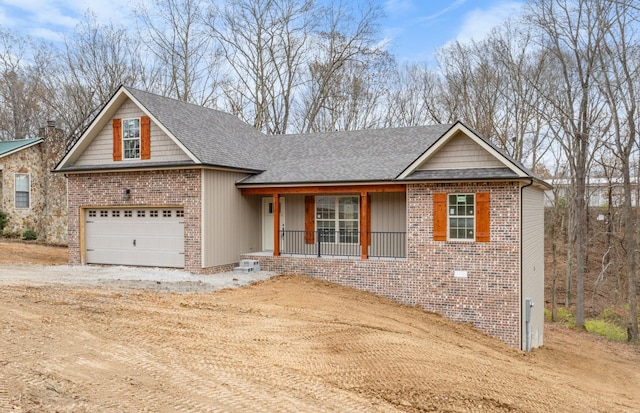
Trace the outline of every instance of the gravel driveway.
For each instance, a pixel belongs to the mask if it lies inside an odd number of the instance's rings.
[[[231,272],[208,275],[200,275],[174,269],[113,266],[70,266],[66,265],[54,266],[23,264],[0,265],[0,285],[33,284],[39,285],[54,284],[85,286],[100,286],[122,288],[133,288],[153,291],[183,293],[206,292],[245,285],[272,277],[276,273],[264,271],[249,273],[237,273]]]

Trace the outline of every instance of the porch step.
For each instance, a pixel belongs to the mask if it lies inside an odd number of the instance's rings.
[[[240,261],[239,266],[234,268],[233,271],[236,272],[242,272],[246,273],[251,272],[259,272],[260,270],[260,265],[258,260],[246,259]]]

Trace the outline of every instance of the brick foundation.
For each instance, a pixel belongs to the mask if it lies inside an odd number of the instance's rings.
[[[407,187],[407,258],[403,260],[328,258],[248,255],[244,257],[259,260],[262,269],[283,273],[299,273],[367,291],[384,296],[405,304],[419,305],[426,310],[441,314],[455,321],[466,322],[514,347],[520,347],[520,293],[519,190],[516,183],[447,185],[414,184]],[[451,242],[433,241],[432,210],[432,196],[434,192],[461,193],[490,192],[491,239],[489,243],[469,242]],[[454,271],[467,271],[467,278],[454,278]]]
[[[185,270],[195,272],[202,271],[201,242],[201,172],[197,170],[169,170],[165,171],[131,172],[121,172],[90,174],[68,174],[68,197],[69,223],[68,227],[69,263],[73,265],[81,264],[80,237],[80,223],[82,208],[95,207],[126,207],[180,206],[184,209],[185,221],[184,225],[185,235],[184,245],[185,257]],[[128,200],[123,196],[125,189],[130,189],[130,195]]]

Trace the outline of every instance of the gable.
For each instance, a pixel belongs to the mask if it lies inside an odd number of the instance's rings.
[[[113,127],[112,122],[105,122],[94,138],[78,158],[74,165],[75,166],[108,165],[122,165],[122,161],[113,161]],[[151,121],[150,130],[151,146],[151,154],[150,159],[154,162],[189,161],[190,159],[184,151],[179,147],[173,141],[155,122]],[[117,119],[138,118],[146,115],[131,99],[127,98],[117,110],[111,119]]]
[[[416,170],[444,170],[459,169],[482,168],[500,168],[506,166],[490,153],[462,132],[457,132],[449,141],[430,157],[416,168]]]

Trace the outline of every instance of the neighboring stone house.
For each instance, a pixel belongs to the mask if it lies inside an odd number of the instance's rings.
[[[51,122],[46,128],[41,128],[38,138],[0,142],[0,210],[8,214],[8,221],[4,231],[5,236],[22,237],[27,230],[35,231],[38,240],[52,244],[66,245],[68,232],[67,226],[66,180],[63,175],[55,174],[51,172],[65,152],[64,134],[62,130],[56,128]]]
[[[71,264],[107,264],[176,267],[195,272],[212,273],[231,269],[243,258],[259,262],[262,268],[282,273],[296,272],[359,288],[469,323],[517,348],[542,346],[544,319],[544,223],[543,194],[549,185],[460,122],[450,125],[276,136],[266,136],[232,115],[129,88],[121,87],[55,169],[68,176],[69,210],[69,258]]]

